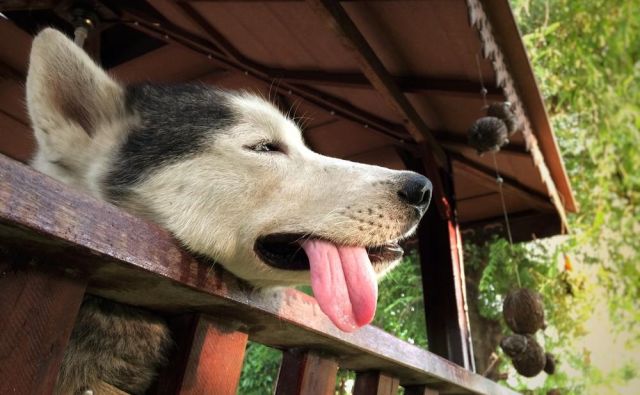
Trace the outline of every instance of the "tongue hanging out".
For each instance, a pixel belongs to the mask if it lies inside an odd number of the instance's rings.
[[[321,309],[332,321],[338,328],[346,332],[351,332],[371,322],[375,313],[377,301],[377,283],[374,271],[365,248],[361,247],[353,247],[337,246],[329,242],[320,240],[306,240],[301,244],[309,259],[311,278],[311,285],[316,299]]]

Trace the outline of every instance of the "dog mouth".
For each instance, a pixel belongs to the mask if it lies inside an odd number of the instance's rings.
[[[310,270],[310,263],[307,254],[302,246],[303,242],[311,239],[328,241],[326,239],[314,237],[310,238],[302,234],[286,233],[278,233],[260,237],[256,242],[254,249],[256,253],[263,262],[272,267],[283,270],[301,271]],[[371,263],[374,267],[400,259],[403,255],[404,251],[396,241],[382,245],[370,246],[364,247]]]
[[[339,245],[325,239],[305,236],[300,234],[273,234],[259,238],[255,245],[255,251],[266,264],[279,269],[292,270],[308,270],[310,274],[310,281],[313,292],[320,308],[337,327],[346,332],[351,332],[371,322],[375,314],[378,292],[375,265],[399,259],[404,252],[396,242],[378,246],[351,246]]]

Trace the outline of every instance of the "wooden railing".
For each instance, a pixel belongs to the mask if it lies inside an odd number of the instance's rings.
[[[169,317],[179,345],[168,369],[160,375],[155,394],[235,394],[247,339],[284,350],[275,394],[333,394],[337,366],[357,371],[354,394],[395,394],[399,385],[405,386],[405,394],[469,393],[510,394],[514,392],[429,352],[402,341],[371,325],[351,334],[340,332],[322,313],[313,298],[292,289],[257,291],[206,262],[197,259],[182,249],[169,233],[155,225],[66,186],[0,154],[0,394],[46,394],[52,391],[63,352],[84,293],[88,292],[109,299],[158,311]]]

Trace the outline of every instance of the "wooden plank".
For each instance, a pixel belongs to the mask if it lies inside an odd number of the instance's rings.
[[[398,379],[383,373],[374,371],[364,372],[357,374],[353,392],[353,395],[396,395],[399,387],[399,381]]]
[[[178,394],[182,395],[209,394],[232,395],[236,394],[242,368],[243,359],[248,337],[247,333],[239,330],[237,322],[232,321],[224,323],[200,314],[193,314],[179,317],[173,319],[172,331],[176,345],[174,353],[170,360],[170,364],[163,371],[153,392],[158,395],[165,394]]]
[[[86,282],[40,271],[27,260],[3,254],[0,258],[0,363],[0,394],[52,394],[66,345],[70,336],[86,287]]]
[[[474,364],[467,311],[463,264],[459,230],[455,214],[455,207],[451,207],[452,215],[448,218],[442,218],[433,209],[427,212],[418,230],[418,235],[427,331],[429,350],[467,369],[474,370]],[[445,178],[446,196],[453,196],[453,186],[451,178]]]
[[[4,244],[47,255],[50,260],[37,263],[45,266],[52,261],[61,269],[80,271],[89,279],[91,293],[113,300],[169,313],[192,311],[235,318],[246,324],[252,340],[279,348],[310,347],[340,356],[340,367],[356,370],[381,370],[398,377],[403,385],[435,383],[449,383],[461,393],[510,394],[514,392],[480,376],[460,368],[440,357],[398,339],[370,325],[352,333],[340,332],[321,311],[313,298],[293,289],[271,289],[255,290],[208,263],[196,259],[186,252],[167,232],[156,225],[126,213],[112,205],[95,199],[41,174],[17,162],[0,155],[0,237]]]
[[[374,87],[387,101],[391,106],[403,119],[404,125],[417,143],[426,143],[433,154],[438,164],[442,166],[447,162],[445,153],[436,140],[432,132],[397,85],[393,78],[338,1],[330,0],[308,0],[307,2],[320,17],[324,19],[340,40],[352,53],[359,64],[361,70]]]
[[[366,126],[370,130],[381,133],[397,140],[402,144],[406,140],[410,140],[411,136],[406,133],[403,127],[385,120],[367,111],[361,109],[339,98],[303,85],[280,81],[274,84],[276,72],[265,66],[252,61],[244,57],[236,51],[231,59],[225,54],[235,50],[219,33],[205,40],[173,24],[169,21],[162,21],[161,27],[156,27],[158,23],[136,10],[124,7],[123,16],[136,22],[132,27],[142,31],[157,38],[164,40],[168,37],[174,42],[192,50],[204,54],[224,66],[247,73],[248,77],[261,81],[279,93],[289,95],[294,94],[315,106],[325,109],[344,119]],[[208,24],[201,27],[207,32],[218,32]],[[183,4],[183,8],[189,8],[188,4]],[[225,47],[223,52],[219,47]]]
[[[289,350],[284,352],[278,375],[275,391],[275,395],[331,395],[335,393],[336,377],[338,366],[336,361],[331,359],[325,358],[315,353],[297,350]]]
[[[422,386],[407,386],[404,390],[404,395],[439,395],[439,391]]]
[[[502,175],[503,183],[503,192],[509,194],[514,194],[525,199],[535,208],[541,211],[546,212],[553,210],[551,198],[540,193],[528,187],[517,180],[508,176]],[[466,172],[471,174],[487,182],[491,182],[495,185],[496,191],[498,188],[495,170],[474,161],[462,155],[450,153],[451,157],[455,162],[455,165],[458,166]]]
[[[524,212],[509,214],[509,221],[512,237],[514,242],[518,242],[529,241],[536,238],[544,238],[559,234],[562,229],[562,223],[560,217],[556,212],[542,213],[533,210],[529,210]],[[507,237],[505,220],[503,214],[496,217],[484,220],[461,223],[462,233],[466,242],[471,242],[481,244],[489,240],[495,235],[506,239]]]
[[[339,87],[359,89],[373,89],[374,87],[364,74],[356,73],[348,73],[330,72],[319,70],[301,70],[271,69],[271,75],[280,80],[292,83],[310,84],[310,85]],[[450,79],[444,79],[413,76],[398,76],[393,78],[402,92],[407,93],[442,93],[463,95],[467,95],[473,98],[477,98],[482,88],[480,84],[474,81]],[[496,100],[505,100],[500,88],[490,87],[489,86],[487,96]]]

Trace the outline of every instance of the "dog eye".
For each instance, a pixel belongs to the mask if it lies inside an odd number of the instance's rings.
[[[281,148],[278,144],[272,142],[268,142],[264,141],[266,142],[261,142],[252,146],[246,147],[249,149],[253,151],[262,153],[275,152],[283,152]]]

